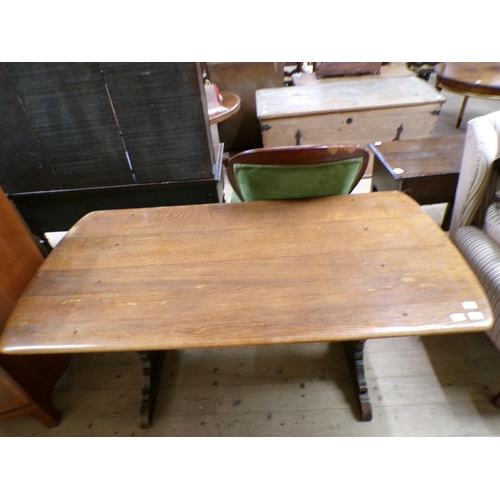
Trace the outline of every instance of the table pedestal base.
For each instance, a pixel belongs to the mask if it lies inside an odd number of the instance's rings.
[[[139,353],[142,365],[143,375],[143,385],[141,397],[141,403],[139,419],[140,427],[144,429],[150,428],[156,399],[163,362],[164,355],[164,351],[144,351]],[[354,381],[360,408],[360,421],[372,421],[372,407],[369,398],[364,369],[363,350],[365,341],[345,341],[343,344],[350,370],[353,376]],[[500,405],[500,396],[498,400]]]
[[[145,351],[139,353],[142,365],[143,373],[143,385],[141,397],[141,403],[139,419],[140,427],[144,429],[150,427],[158,390],[161,371],[163,363],[164,351]]]
[[[369,398],[364,369],[363,350],[365,341],[345,341],[343,344],[351,372],[353,376],[357,392],[361,415],[361,421],[372,421],[372,407]]]
[[[492,398],[492,403],[495,407],[500,408],[500,393],[499,393]]]

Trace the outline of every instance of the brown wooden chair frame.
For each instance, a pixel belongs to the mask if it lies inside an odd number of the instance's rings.
[[[311,165],[354,158],[363,158],[363,163],[359,173],[353,185],[353,189],[362,178],[368,165],[369,157],[368,151],[364,148],[354,145],[305,145],[303,146],[265,148],[248,150],[237,154],[230,158],[226,165],[228,178],[233,189],[237,195],[242,201],[244,200],[236,180],[233,166],[238,163],[253,164],[299,165]]]

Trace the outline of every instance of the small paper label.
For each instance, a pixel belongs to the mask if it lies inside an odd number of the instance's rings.
[[[462,313],[454,313],[456,314],[451,314],[450,317],[454,322],[465,321],[467,320],[467,317]]]
[[[478,307],[477,303],[474,301],[463,301],[462,304],[463,308],[468,310],[473,309],[477,309]]]
[[[400,168],[395,168],[393,169],[394,173],[399,174],[400,174],[404,173],[404,169]]]
[[[478,311],[474,311],[476,312],[471,312],[467,314],[470,320],[480,320],[484,319],[484,315],[480,312]]]

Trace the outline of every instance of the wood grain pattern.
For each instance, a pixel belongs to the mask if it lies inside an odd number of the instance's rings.
[[[321,85],[311,85],[265,89],[261,89],[256,92],[257,116],[260,120],[274,118],[278,118],[335,112],[370,110],[376,108],[407,107],[429,104],[440,105],[446,100],[431,86],[416,77],[406,78],[368,79],[361,79],[356,83],[351,79],[346,82],[341,78],[332,83],[325,83]]]
[[[462,134],[448,137],[433,137],[417,140],[393,141],[375,145],[369,145],[370,150],[374,153],[376,158],[390,173],[394,180],[427,176],[453,175],[459,173],[465,138]]]
[[[198,436],[495,436],[499,435],[500,413],[488,400],[498,391],[500,376],[500,354],[485,334],[476,334],[374,339],[367,342],[365,350],[367,380],[372,397],[375,419],[361,424],[353,413],[354,395],[341,345],[320,343],[256,347],[188,350],[168,352],[157,399],[154,425],[149,429],[139,429],[137,425],[140,383],[140,365],[135,353],[98,353],[74,355],[69,369],[54,391],[54,401],[64,413],[64,418],[57,428],[47,429],[28,419],[19,419],[0,423],[0,436]]]
[[[317,144],[357,144],[365,147],[368,143],[380,141],[384,142],[394,141],[398,136],[398,140],[426,138],[431,136],[438,118],[435,113],[436,109],[435,104],[408,108],[389,108],[310,115],[263,120],[262,138],[265,147],[272,147],[291,146],[296,144],[296,134],[300,131],[300,145]]]
[[[471,96],[481,97],[496,98],[500,97],[500,63],[496,62],[447,62],[438,64],[435,69],[436,71],[436,87]]]
[[[415,202],[402,193],[388,192],[304,200],[152,208],[90,213],[71,230],[45,262],[13,314],[0,343],[2,351],[13,353],[178,349],[364,339],[380,337],[483,331],[492,325],[492,315],[484,292],[456,248]],[[461,304],[464,300],[476,302],[484,320],[451,321],[450,314],[466,313]]]
[[[12,310],[35,273],[42,263],[44,259],[29,232],[18,215],[13,205],[6,197],[2,189],[0,187],[0,256],[0,275],[1,279],[0,294],[0,332],[2,331]]]
[[[369,144],[368,148],[374,155],[372,186],[375,191],[399,190],[404,192],[421,204],[449,203],[443,222],[443,229],[448,230],[459,175],[465,137],[460,135],[445,137],[433,137],[416,140],[409,140],[386,142],[379,145]]]
[[[47,426],[55,426],[60,419],[60,415],[51,402],[51,391],[57,381],[68,366],[69,355],[50,355],[36,356],[10,356],[0,355],[0,420],[22,416],[35,417]],[[4,191],[0,189],[0,267],[0,337],[8,318],[26,287],[44,260],[32,237],[10,201],[6,197]]]

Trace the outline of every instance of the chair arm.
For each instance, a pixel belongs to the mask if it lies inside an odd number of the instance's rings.
[[[487,332],[488,336],[500,351],[500,247],[480,229],[474,226],[459,227],[456,232],[454,242],[475,273],[483,287],[489,299],[496,321],[493,329]]]

